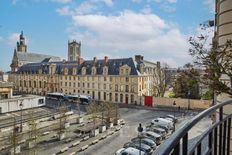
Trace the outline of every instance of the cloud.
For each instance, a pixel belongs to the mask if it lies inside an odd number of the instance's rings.
[[[64,6],[64,7],[56,9],[56,12],[60,15],[62,16],[71,15],[73,14],[73,12],[70,8],[69,6]]]
[[[179,63],[181,59],[185,61],[189,60],[188,51],[188,43],[185,35],[182,34],[178,28],[154,14],[148,13],[150,14],[136,13],[128,10],[122,12],[118,15],[97,15],[93,14],[83,15],[78,15],[72,16],[74,26],[70,32],[70,38],[80,40],[87,46],[88,50],[93,51],[93,55],[97,55],[97,53],[107,53],[114,57],[127,56],[131,56],[136,53],[139,54],[143,54],[149,58],[163,59],[165,57],[170,58],[167,60],[176,59]]]
[[[208,8],[209,8],[211,13],[214,13],[215,11],[215,0],[205,0],[203,1],[204,5],[208,6]]]
[[[98,2],[102,2],[106,4],[108,6],[113,6],[113,1],[111,0],[95,0]]]
[[[20,33],[14,33],[10,34],[7,38],[7,43],[10,45],[16,45],[16,43],[19,39],[19,37]]]
[[[135,3],[139,3],[143,0],[133,0],[131,1]]]
[[[72,2],[72,0],[50,0],[53,2],[65,4]]]
[[[172,3],[177,3],[177,0],[153,0],[154,2],[159,3],[169,3],[174,4]],[[150,0],[150,1],[151,1],[152,0]]]

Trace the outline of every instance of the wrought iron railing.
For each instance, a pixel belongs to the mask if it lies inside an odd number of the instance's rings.
[[[231,100],[213,106],[204,111],[200,113],[192,119],[187,122],[184,126],[177,130],[155,151],[153,155],[209,155],[230,155],[230,148],[231,132],[231,126],[232,110],[230,111],[231,113],[223,115],[223,109],[228,105],[232,105],[232,100]],[[194,143],[190,147],[189,143],[190,139],[188,138],[190,130],[198,123],[204,118],[207,118],[207,116],[215,115],[216,112],[218,115],[218,119],[208,128],[199,136],[195,139]]]

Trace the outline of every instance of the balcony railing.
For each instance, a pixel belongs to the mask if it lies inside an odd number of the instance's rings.
[[[232,100],[230,100],[213,106],[202,112],[189,121],[184,126],[177,130],[155,151],[153,155],[195,155],[230,155],[230,148],[231,132],[231,126],[232,110],[230,110],[231,113],[224,115],[223,109],[228,108],[227,104],[228,105],[232,105]],[[215,115],[215,113],[218,113],[218,119],[208,128],[199,136],[195,139],[193,144],[189,145],[190,139],[188,138],[191,129],[204,118],[207,118],[207,116]]]

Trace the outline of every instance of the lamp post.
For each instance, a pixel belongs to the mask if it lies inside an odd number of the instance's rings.
[[[190,109],[190,93],[191,93],[189,89],[188,91],[188,112]]]
[[[173,107],[174,113],[174,119],[175,117],[175,110],[176,102],[174,100],[173,104],[174,108]],[[175,120],[174,122],[173,126],[174,124],[173,129],[173,133],[175,130]]]
[[[141,134],[143,132],[143,128],[141,123],[140,122],[138,129],[137,127],[138,135],[138,136],[140,140],[139,146],[140,144],[140,150],[139,148],[140,152],[139,150],[139,155],[141,155],[141,137],[142,139]]]
[[[23,129],[22,114],[23,102],[22,100],[21,100],[19,105],[20,107],[20,116],[21,120],[20,129],[21,133]]]

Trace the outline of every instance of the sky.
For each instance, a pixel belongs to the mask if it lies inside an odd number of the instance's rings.
[[[193,60],[188,53],[189,46],[188,41],[188,37],[199,34],[199,24],[214,18],[214,0],[0,0],[0,70],[6,71],[10,70],[10,65],[20,32],[23,31],[28,47],[28,52],[46,54],[59,56],[63,59],[67,59],[67,50],[68,40],[74,40],[81,41],[81,55],[85,60],[93,59],[96,55],[97,59],[103,59],[105,55],[111,58],[133,57],[137,54],[143,55],[145,60],[156,61],[160,61],[169,64],[170,67],[177,67]]]

